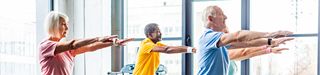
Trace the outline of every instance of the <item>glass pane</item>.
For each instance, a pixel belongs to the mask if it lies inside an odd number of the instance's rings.
[[[228,27],[230,32],[234,32],[240,30],[241,30],[241,0],[228,0],[226,1],[203,1],[193,2],[193,28],[193,43],[194,47],[198,47],[198,40],[203,32],[205,28],[203,23],[202,20],[202,13],[204,9],[208,6],[212,5],[216,5],[220,7],[223,10],[224,14],[229,18],[226,20],[226,24]],[[198,64],[197,54],[198,53],[194,54],[194,75],[196,75],[198,70]],[[240,71],[240,65],[238,65],[238,71]],[[240,72],[239,72],[235,75],[240,75]]]
[[[26,0],[1,0],[0,3],[0,9],[2,10],[0,13],[0,75],[33,75],[38,74],[36,70],[35,70],[38,64],[40,64],[39,63],[35,61],[39,59],[36,56],[37,52],[36,43],[36,2],[35,0],[28,1]],[[24,69],[26,65],[27,66],[34,69]]]
[[[181,37],[182,25],[182,19],[181,13],[182,15],[182,9],[181,0],[127,0],[127,25],[125,25],[125,29],[128,29],[125,31],[127,31],[125,36],[139,38],[145,38],[144,31],[143,32],[145,25],[146,25],[150,23],[155,23],[159,24],[160,29],[162,33],[163,37]]]
[[[253,30],[264,31],[268,31],[287,30],[292,31],[295,33],[317,33],[318,23],[318,0],[252,0],[250,4],[250,29]]]
[[[317,73],[317,57],[318,53],[317,48],[317,37],[302,37],[298,38],[295,38],[295,40],[287,42],[286,45],[280,45],[279,47],[289,48],[290,49],[286,51],[282,51],[282,54],[269,54],[257,57],[251,58],[250,61],[250,74],[253,75],[316,75]]]
[[[173,54],[169,54],[161,53],[160,56],[160,64],[163,64],[166,68],[167,66],[167,71],[168,71],[167,75],[182,75],[181,73],[182,69],[180,68],[182,68],[182,64],[181,61],[182,55],[181,53]],[[162,41],[164,44],[172,46],[180,46],[182,45],[182,41],[180,40],[168,40],[166,41]]]
[[[137,58],[138,49],[141,42],[142,41],[131,41],[133,42],[128,42],[126,46],[124,47],[125,49],[124,60],[125,64],[123,65],[130,64],[134,64]]]
[[[84,1],[83,6],[81,0],[75,0],[69,2],[73,2],[75,6],[73,8],[75,9],[74,13],[72,13],[68,16],[72,16],[77,23],[74,24],[74,29],[77,30],[82,30],[82,24],[81,22],[85,21],[84,23],[83,34],[82,31],[79,32],[73,31],[75,35],[85,36],[83,37],[85,38],[90,38],[100,36],[110,35],[111,33],[111,0],[92,0]],[[111,65],[112,67],[111,60],[111,47],[107,47],[107,48],[100,49],[96,51],[84,53],[84,60],[80,59],[80,61],[76,62],[76,67],[73,72],[74,75],[78,75],[83,73],[87,75],[93,75],[106,74],[111,71]],[[83,68],[85,68],[85,72],[83,72]],[[83,66],[82,62],[85,62]],[[73,32],[71,31],[69,30],[69,32]],[[82,37],[78,37],[81,38],[83,38]],[[79,11],[82,10],[84,11]],[[80,17],[83,16],[85,17]],[[83,56],[78,56],[81,57]]]
[[[287,30],[302,34],[305,33],[318,33],[318,0],[280,0],[282,1],[276,0],[261,0],[259,1],[251,1],[250,16],[250,29],[260,31],[268,31]],[[286,47],[291,49],[289,51],[285,51],[281,54],[274,54],[264,55],[260,57],[256,57],[251,59],[250,66],[250,73],[256,75],[317,75],[317,46],[318,46],[316,37],[300,37],[302,38],[297,38],[291,42],[287,43],[286,45],[280,47]],[[285,59],[287,61],[282,61]],[[272,6],[269,5],[272,4]]]
[[[167,69],[167,75],[181,75],[181,54],[169,54],[161,53],[160,56],[160,64],[164,65]],[[134,42],[129,42],[125,48],[126,51],[124,55],[125,55],[124,59],[125,61],[125,65],[128,64],[134,64],[137,58],[137,54],[139,46],[141,41],[132,41]],[[174,46],[181,46],[181,40],[165,40],[161,42],[165,44],[167,45]]]

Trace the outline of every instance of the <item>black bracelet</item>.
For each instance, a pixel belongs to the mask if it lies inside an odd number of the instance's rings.
[[[272,44],[272,38],[268,38],[268,43],[267,41],[268,45],[270,45]]]

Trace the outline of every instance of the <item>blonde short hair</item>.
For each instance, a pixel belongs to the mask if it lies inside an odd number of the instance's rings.
[[[58,34],[60,25],[59,24],[59,19],[62,18],[67,22],[69,21],[69,20],[68,16],[63,13],[54,11],[51,12],[47,15],[44,23],[45,27],[45,29],[48,33],[50,36],[54,36],[55,37],[60,36],[56,34]]]
[[[207,7],[203,10],[203,12],[202,16],[203,14],[202,18],[203,24],[204,22],[204,27],[208,28],[210,27],[206,24],[208,21],[208,19],[206,19],[210,16],[216,17],[216,10],[213,8],[217,6],[209,6]]]

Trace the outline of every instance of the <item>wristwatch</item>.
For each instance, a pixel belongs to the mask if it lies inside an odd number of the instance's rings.
[[[270,45],[272,44],[272,38],[268,38],[267,44]]]

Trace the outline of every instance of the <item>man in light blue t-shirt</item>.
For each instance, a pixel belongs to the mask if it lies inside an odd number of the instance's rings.
[[[223,12],[220,7],[216,6],[209,6],[204,10],[203,19],[204,23],[206,28],[207,28],[201,36],[200,35],[199,41],[198,64],[199,68],[198,75],[228,75],[228,71],[229,63],[230,60],[227,49],[233,49],[249,47],[254,47],[258,46],[267,45],[265,44],[271,45],[272,41],[272,38],[277,38],[284,37],[288,35],[292,34],[292,32],[286,31],[279,31],[270,33],[266,32],[259,32],[242,30],[234,33],[224,33],[224,31],[228,29],[227,28],[225,24],[225,20],[228,18],[223,14]]]

